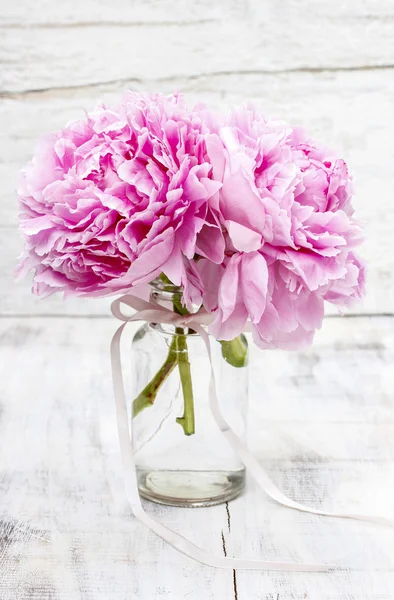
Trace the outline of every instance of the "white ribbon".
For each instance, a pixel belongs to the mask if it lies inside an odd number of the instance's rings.
[[[179,534],[159,523],[144,511],[139,494],[132,439],[132,430],[129,426],[128,414],[121,363],[120,342],[122,334],[128,322],[142,321],[188,327],[196,331],[201,337],[206,347],[211,369],[209,388],[210,407],[217,426],[229,442],[233,449],[262,490],[272,499],[286,507],[318,515],[363,520],[386,524],[393,524],[390,520],[382,517],[351,513],[335,513],[311,508],[287,498],[275,485],[253,455],[249,453],[240,439],[225,420],[219,408],[216,390],[209,337],[204,327],[210,323],[212,316],[201,308],[196,314],[180,315],[160,305],[145,301],[132,295],[127,294],[112,302],[111,308],[113,315],[123,323],[114,334],[111,344],[111,357],[113,384],[117,415],[117,426],[125,480],[126,493],[134,516],[147,526],[160,537],[180,552],[201,563],[211,566],[230,569],[237,569],[309,572],[322,572],[335,568],[335,565],[279,562],[232,558],[215,555],[207,552]],[[123,313],[121,307],[122,303],[137,311],[134,315],[128,316]]]

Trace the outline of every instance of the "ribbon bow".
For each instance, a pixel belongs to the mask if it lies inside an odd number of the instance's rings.
[[[191,328],[199,334],[204,341],[210,363],[209,399],[211,411],[221,434],[225,436],[233,449],[262,490],[273,500],[286,507],[317,515],[363,520],[386,524],[392,524],[390,520],[382,517],[350,513],[338,513],[319,510],[305,506],[286,497],[275,485],[253,455],[250,454],[240,439],[231,428],[221,413],[216,392],[215,377],[213,369],[209,336],[204,328],[212,321],[212,315],[203,309],[189,315],[180,315],[160,305],[143,300],[130,294],[126,294],[112,302],[111,309],[114,316],[123,323],[116,331],[111,342],[111,358],[113,385],[117,416],[117,427],[124,473],[126,494],[134,516],[147,526],[160,537],[180,552],[199,562],[210,566],[231,569],[237,569],[309,572],[322,572],[335,568],[335,565],[263,561],[219,556],[207,552],[189,540],[158,522],[145,512],[139,494],[132,439],[132,429],[129,425],[127,406],[121,363],[120,343],[123,332],[128,322],[143,321]],[[122,303],[137,311],[134,315],[128,316],[122,312]]]

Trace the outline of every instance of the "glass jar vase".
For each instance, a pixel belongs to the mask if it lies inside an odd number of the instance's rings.
[[[217,426],[210,409],[208,390],[210,374],[210,364],[204,341],[193,330],[161,324],[147,323],[135,333],[132,346],[133,392],[132,415],[133,441],[139,488],[142,497],[159,503],[178,506],[207,506],[229,501],[240,494],[245,485],[245,468]],[[248,351],[246,337],[242,335],[231,342],[219,342],[211,337],[212,359],[220,408],[225,418],[241,439],[245,438],[248,395]],[[157,279],[152,285],[151,300],[177,311],[182,310],[181,301],[182,289]]]

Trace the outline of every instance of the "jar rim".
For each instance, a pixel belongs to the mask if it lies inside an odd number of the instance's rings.
[[[171,283],[164,282],[160,277],[158,277],[148,283],[153,289],[159,292],[165,292],[175,294],[183,294],[183,290],[182,286],[175,285]]]

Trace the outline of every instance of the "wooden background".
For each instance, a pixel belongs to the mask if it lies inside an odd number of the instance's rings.
[[[343,319],[330,313],[312,349],[306,353],[252,352],[250,446],[286,494],[299,501],[333,510],[347,508],[394,516],[394,370],[394,255],[392,248],[394,217],[394,0],[297,0],[193,0],[120,0],[0,1],[0,177],[2,194],[0,206],[0,600],[127,600],[131,599],[250,600],[394,600],[394,530],[301,514],[276,506],[249,484],[245,495],[228,506],[194,510],[146,506],[157,518],[211,550],[237,556],[341,563],[342,568],[330,574],[306,574],[227,572],[200,566],[174,552],[133,520],[126,505],[121,479],[108,360],[108,343],[116,325],[109,316],[109,300],[38,300],[30,295],[28,282],[14,283],[12,272],[22,245],[17,234],[15,188],[18,170],[30,158],[36,138],[79,116],[99,101],[112,102],[122,89],[183,91],[190,103],[201,100],[220,109],[247,99],[257,102],[267,113],[306,127],[313,136],[343,153],[355,175],[357,212],[368,223],[364,255],[369,264],[368,293],[364,303]]]

